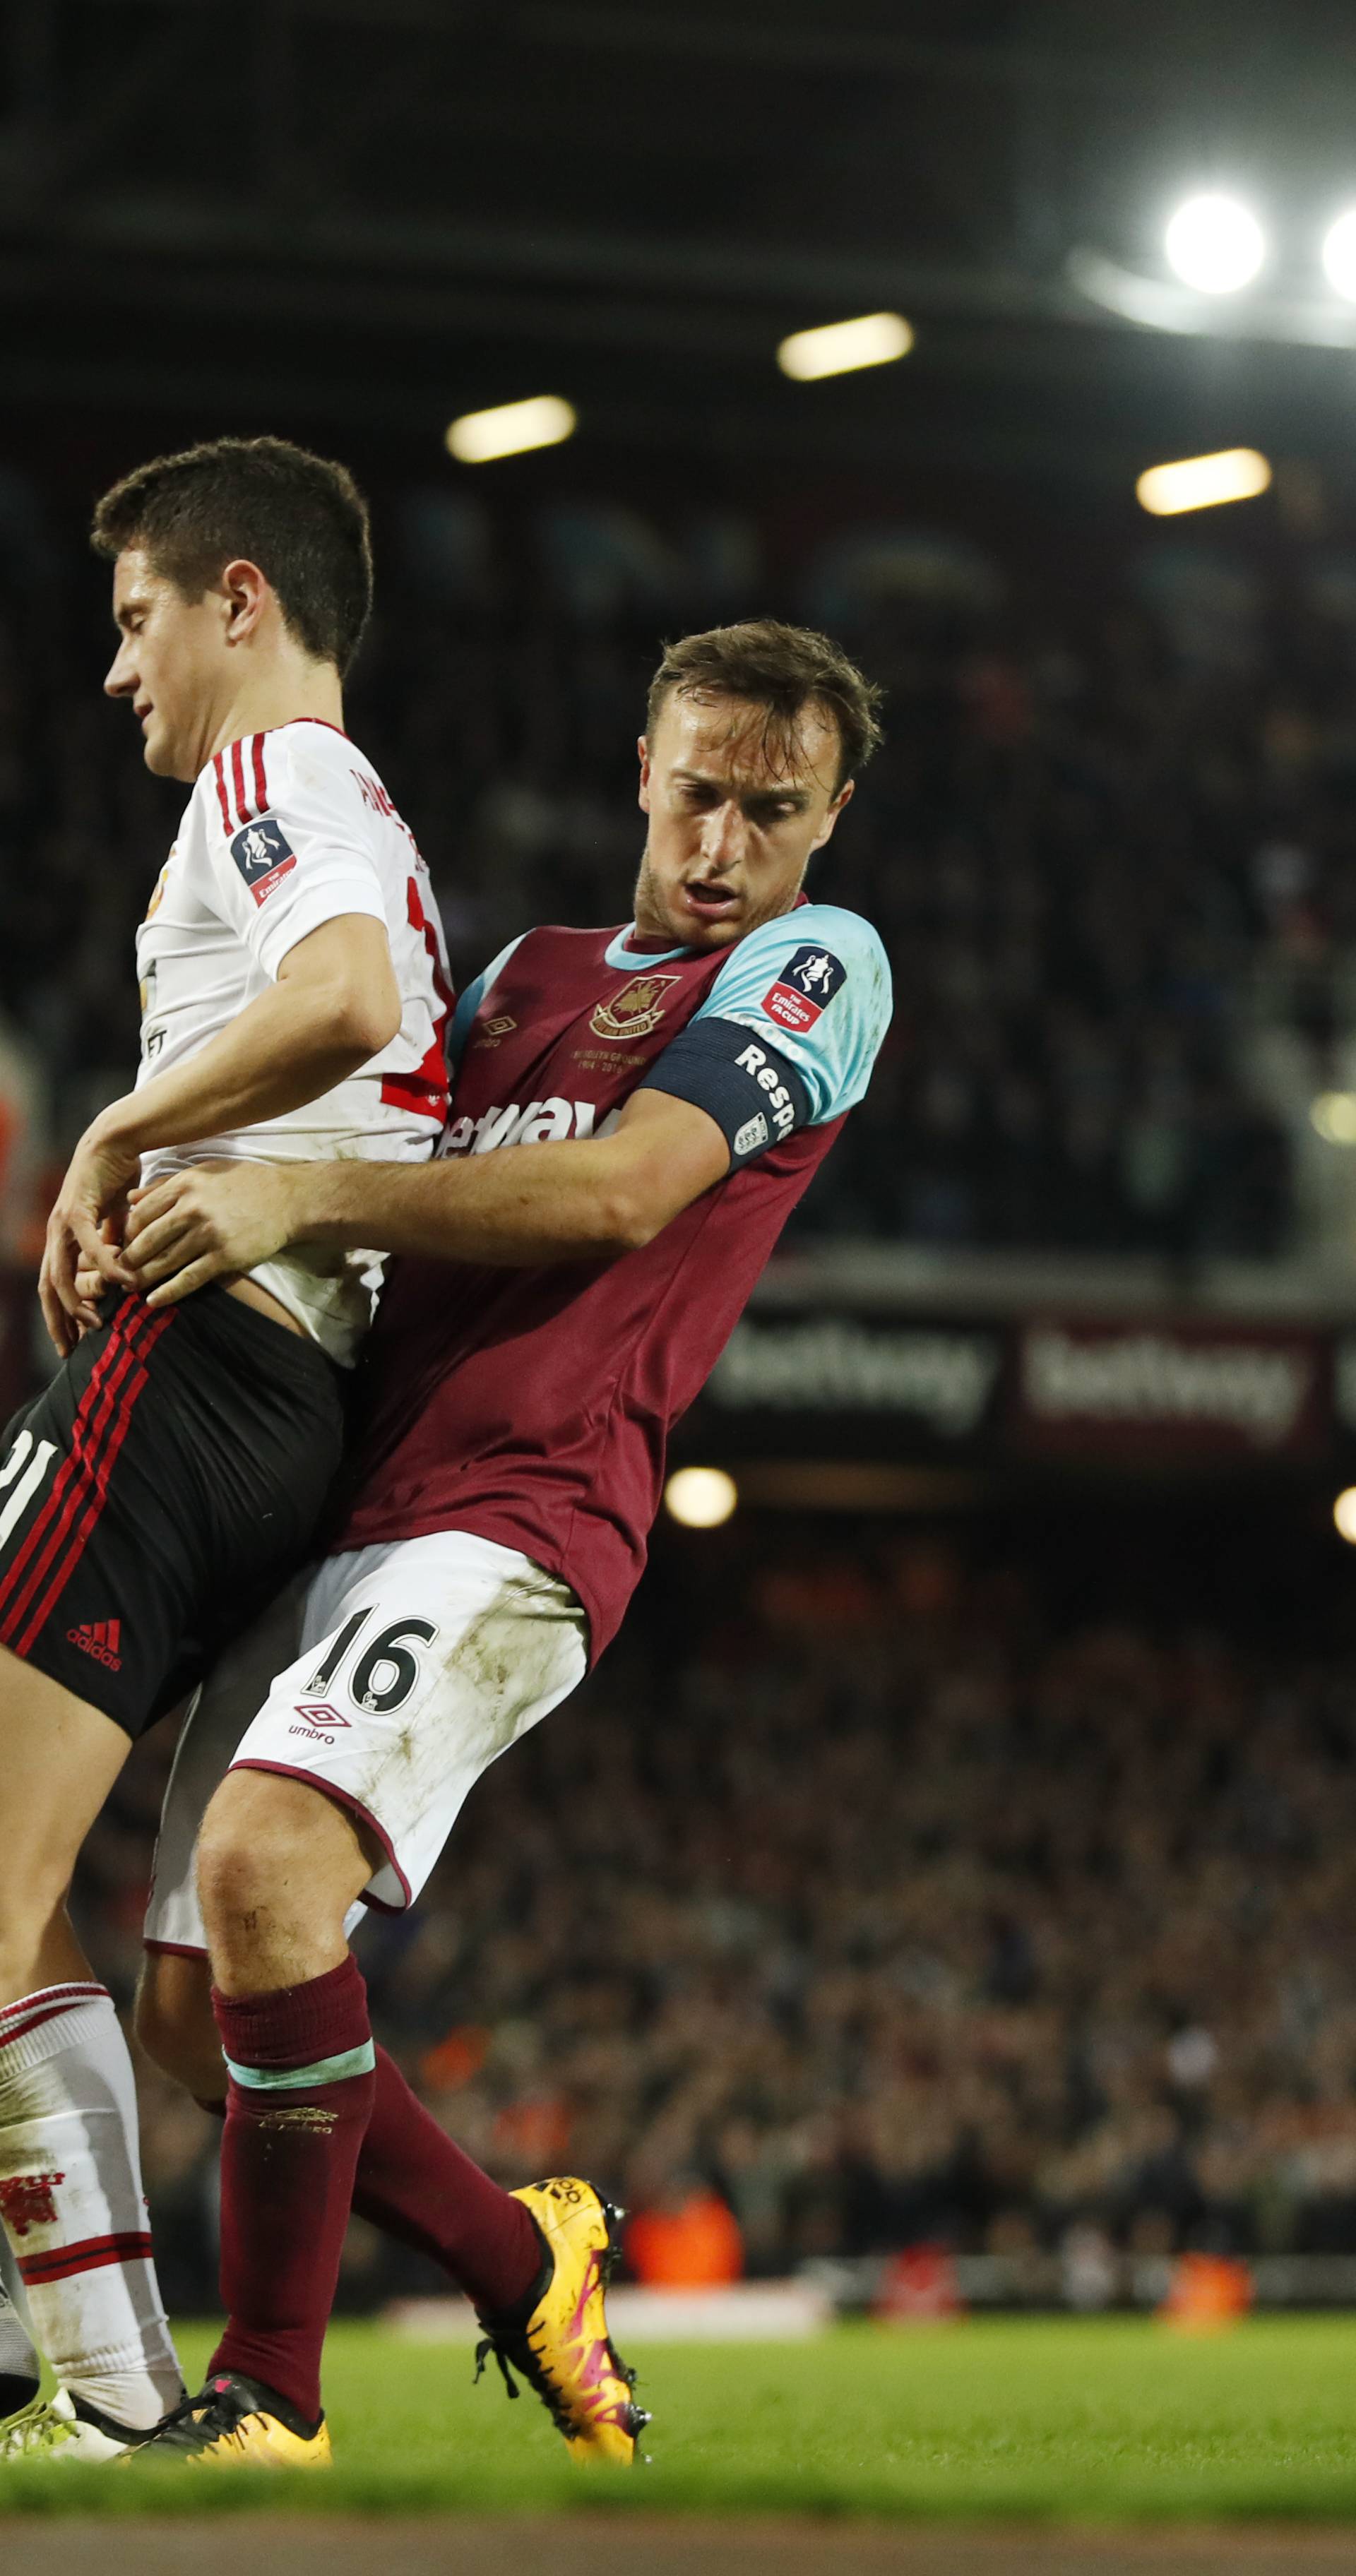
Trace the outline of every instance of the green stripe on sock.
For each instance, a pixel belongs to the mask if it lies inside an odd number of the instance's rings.
[[[370,2038],[356,2048],[300,2068],[283,2070],[247,2067],[226,2059],[227,2070],[236,2083],[248,2089],[296,2089],[321,2086],[355,2076],[371,2073],[375,2067],[374,2041]]]

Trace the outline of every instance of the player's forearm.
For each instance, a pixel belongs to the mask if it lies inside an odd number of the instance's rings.
[[[635,1155],[612,1139],[570,1141],[414,1166],[352,1162],[287,1166],[281,1176],[286,1198],[289,1240],[510,1267],[547,1262],[612,1258],[647,1241],[658,1229],[653,1204],[643,1207],[634,1169]]]
[[[282,1116],[329,1091],[371,1057],[370,1030],[357,1022],[344,997],[329,988],[278,984],[268,988],[197,1054],[112,1104],[96,1123],[100,1132],[140,1152],[194,1141]]]

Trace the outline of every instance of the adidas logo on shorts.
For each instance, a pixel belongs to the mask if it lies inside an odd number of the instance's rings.
[[[121,1620],[115,1620],[81,1625],[67,1631],[67,1641],[111,1670],[121,1670],[120,1642]]]

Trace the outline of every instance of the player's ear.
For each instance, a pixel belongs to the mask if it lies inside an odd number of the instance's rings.
[[[818,851],[831,837],[837,821],[855,792],[855,780],[848,779],[830,803],[811,849]]]
[[[259,567],[248,559],[235,559],[225,566],[217,586],[223,594],[227,608],[227,642],[245,642],[257,632],[270,585]]]
[[[651,810],[650,801],[651,762],[647,737],[643,735],[638,738],[637,748],[640,764],[640,775],[638,801],[641,810],[647,813]]]

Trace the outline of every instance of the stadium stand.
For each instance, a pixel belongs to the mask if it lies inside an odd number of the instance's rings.
[[[891,951],[899,1000],[894,1033],[868,1102],[805,1208],[803,1230],[941,1244],[1266,1257],[1285,1245],[1292,1201],[1285,1137],[1246,1069],[1247,1001],[1261,975],[1311,975],[1351,934],[1351,899],[1339,861],[1352,795],[1350,588],[1300,557],[1259,568],[1155,541],[1074,579],[1060,557],[1006,564],[973,546],[900,528],[773,532],[736,517],[694,522],[669,536],[622,508],[561,504],[531,519],[494,521],[459,496],[416,489],[384,499],[381,612],[352,696],[352,729],[388,776],[434,870],[459,968],[470,972],[530,920],[617,917],[638,849],[631,750],[658,635],[766,607],[830,624],[888,688],[888,740],[820,880],[878,921]],[[41,1074],[46,1106],[26,1113],[54,1154],[123,1078],[136,1041],[130,938],[175,810],[173,791],[146,779],[124,711],[100,707],[103,577],[79,572],[80,516],[13,480],[0,499],[0,986],[4,1048]]]
[[[380,2025],[446,2126],[509,2181],[562,2161],[597,2175],[636,2208],[672,2212],[713,2185],[736,2217],[750,2274],[934,2240],[963,2252],[1080,2247],[1079,2229],[1140,2255],[1188,2246],[1244,2254],[1349,2250],[1356,2241],[1356,2028],[1349,1854],[1356,1823],[1356,1668],[1339,1646],[1304,1657],[1194,1623],[1052,1616],[1028,1570],[998,1563],[968,1574],[953,1548],[879,1526],[852,1548],[749,1541],[724,1619],[663,1551],[625,1637],[580,1698],[482,1784],[418,1914],[370,1926],[359,1943]],[[173,2301],[210,2300],[214,2131],[182,2096],[147,2080],[148,2183]],[[84,1883],[90,1933],[125,1997],[134,1980],[147,1849],[168,1747],[149,1738],[92,1838]],[[407,2259],[355,2233],[348,2292],[357,2300],[433,2286]]]

